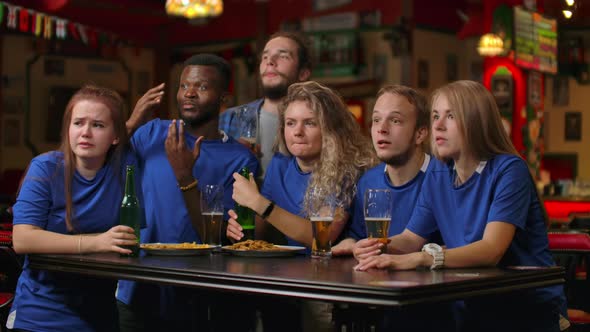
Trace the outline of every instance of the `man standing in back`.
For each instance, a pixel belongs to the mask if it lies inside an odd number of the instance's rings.
[[[274,141],[277,133],[278,123],[278,104],[287,93],[287,89],[291,84],[308,80],[311,75],[311,57],[309,45],[303,35],[291,32],[277,32],[271,36],[265,46],[260,58],[259,73],[264,97],[249,103],[228,109],[220,115],[219,128],[232,137],[239,139],[240,135],[237,113],[240,109],[245,108],[256,110],[258,114],[258,128],[256,150],[259,154],[262,171],[260,175],[263,176],[267,166],[272,158]]]

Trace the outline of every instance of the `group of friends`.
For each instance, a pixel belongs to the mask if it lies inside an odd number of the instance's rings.
[[[199,201],[200,189],[207,184],[223,185],[227,240],[240,241],[245,236],[233,209],[235,202],[256,212],[256,238],[263,239],[284,237],[288,244],[312,247],[312,228],[308,218],[312,187],[334,194],[339,203],[330,231],[333,255],[353,255],[358,261],[355,270],[477,267],[488,266],[554,266],[548,247],[544,210],[528,168],[504,130],[494,98],[482,84],[471,81],[454,81],[435,90],[429,101],[422,94],[407,86],[387,85],[379,91],[371,116],[371,135],[367,138],[337,92],[309,79],[312,71],[310,49],[303,35],[281,31],[271,36],[261,53],[259,71],[264,98],[221,112],[231,79],[231,67],[223,58],[201,53],[185,60],[176,94],[179,120],[148,120],[161,103],[166,86],[161,84],[145,92],[126,121],[123,99],[111,89],[90,85],[82,87],[70,100],[63,116],[61,149],[36,156],[29,165],[14,206],[14,250],[22,254],[47,253],[80,254],[104,252],[131,253],[123,247],[136,242],[133,229],[118,224],[118,209],[123,197],[126,164],[137,166],[137,189],[144,212],[141,242],[177,243],[199,241],[203,231]],[[227,318],[241,313],[233,295],[198,293],[209,305],[204,315],[194,313],[195,293],[169,286],[74,276],[30,269],[26,258],[6,327],[15,331],[132,331],[183,330],[197,319],[211,319],[213,330],[254,330],[253,314],[246,310],[239,319]],[[447,305],[427,307],[419,316],[391,311],[383,319],[383,328],[404,326],[404,330],[418,330],[427,322],[439,330],[478,331],[562,331],[569,328],[563,286],[553,286],[468,300]],[[388,244],[366,237],[362,195],[366,189],[389,189],[392,194],[392,218]],[[264,331],[304,329],[298,311],[301,304],[274,302],[267,306],[283,314],[292,314],[294,324],[264,319]],[[245,107],[258,111],[259,129],[255,146],[239,140],[238,109]],[[255,175],[248,179],[237,173],[244,165]],[[264,300],[255,301],[264,317]],[[306,307],[320,310],[318,303]]]

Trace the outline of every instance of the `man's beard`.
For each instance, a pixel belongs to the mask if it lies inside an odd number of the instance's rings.
[[[219,104],[215,105],[211,105],[206,108],[204,112],[195,117],[185,117],[183,111],[179,109],[179,117],[183,120],[186,125],[190,127],[195,128],[199,127],[209,122],[217,116],[219,116],[219,111],[216,112],[215,110],[219,110]]]
[[[379,157],[380,160],[390,166],[395,167],[401,167],[406,165],[411,158],[413,154],[414,150],[410,147],[404,151],[386,159]]]
[[[290,84],[285,82],[278,85],[272,86],[262,86],[263,91],[263,95],[267,98],[271,100],[279,100],[286,96],[287,94],[288,88]]]

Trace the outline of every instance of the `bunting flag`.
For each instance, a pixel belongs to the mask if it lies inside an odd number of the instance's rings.
[[[71,22],[68,22],[67,25],[70,37],[71,35],[72,37],[72,38],[76,40],[80,40],[80,36],[78,32],[78,30],[75,23]]]
[[[43,23],[43,19],[44,15],[40,13],[35,13],[34,19],[33,20],[33,24],[32,31],[36,36],[40,36],[41,34]]]
[[[88,44],[88,38],[86,29],[83,25],[77,24],[77,30],[78,28],[80,38],[84,44]]]
[[[7,27],[9,28],[16,29],[16,13],[18,9],[18,6],[6,5],[8,9],[7,23]]]
[[[57,17],[51,17],[45,13],[41,13],[34,10],[25,8],[5,2],[0,0],[0,23],[5,23],[7,28],[16,30],[47,39],[56,38],[62,40],[68,39],[73,40],[80,41],[92,48],[99,49],[99,46],[111,46],[115,49],[121,41],[116,35],[85,26],[81,24]]]
[[[23,32],[25,32],[29,30],[29,14],[28,10],[22,9],[21,9],[19,13],[19,30]]]
[[[52,37],[52,20],[50,16],[45,16],[44,19],[44,30],[43,37],[46,39],[51,39]]]
[[[66,20],[62,19],[56,19],[56,37],[60,39],[65,39],[66,37]]]
[[[96,49],[98,46],[98,40],[96,31],[93,29],[88,28],[87,31],[88,38],[88,42],[89,46]]]

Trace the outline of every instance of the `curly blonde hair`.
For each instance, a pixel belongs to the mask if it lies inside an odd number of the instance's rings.
[[[288,156],[292,156],[286,145],[284,133],[285,129],[285,111],[290,104],[296,101],[304,101],[312,111],[316,112],[322,135],[322,143],[320,157],[313,171],[304,198],[303,210],[308,216],[311,208],[311,193],[312,189],[333,194],[341,206],[345,207],[349,205],[355,193],[357,180],[364,171],[376,165],[377,158],[369,138],[362,133],[359,125],[339,95],[332,90],[314,81],[305,82],[292,84],[288,89],[288,93],[279,106],[279,134],[277,138],[276,147],[281,154]]]

